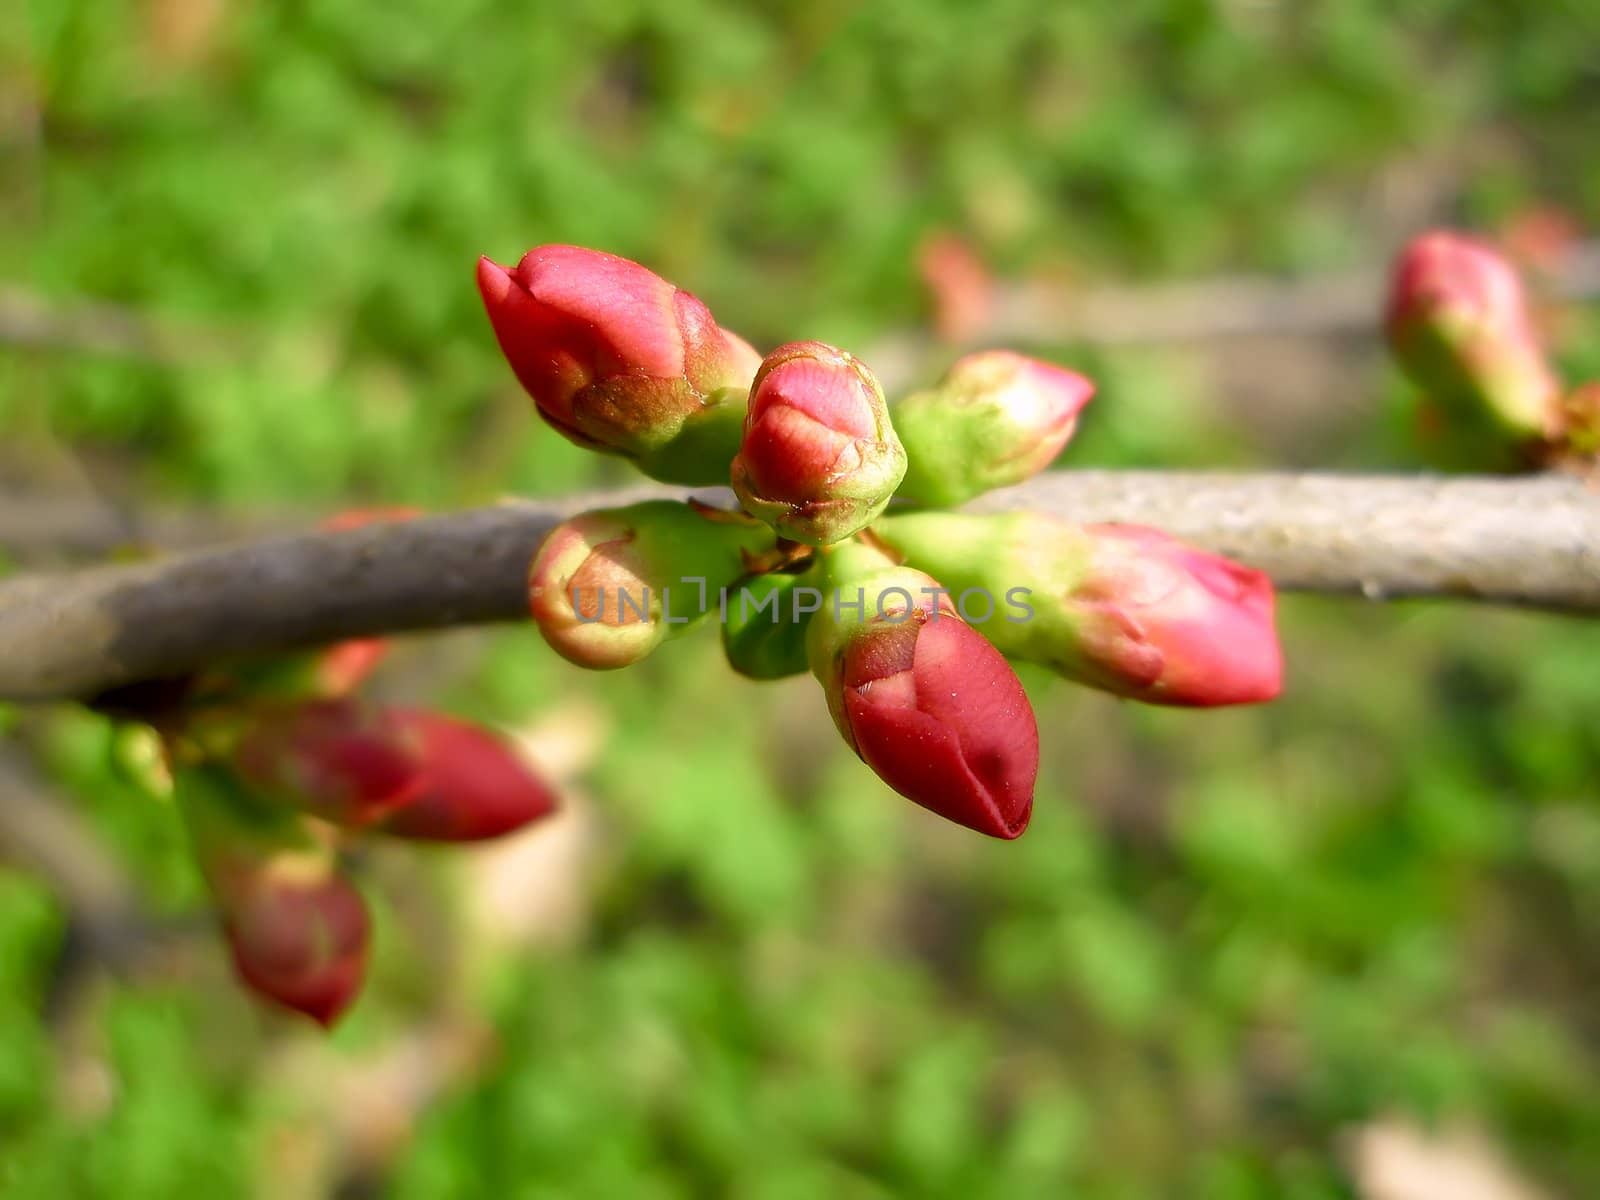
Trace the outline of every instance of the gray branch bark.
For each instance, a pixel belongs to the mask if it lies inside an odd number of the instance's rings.
[[[349,637],[524,619],[526,565],[541,539],[556,522],[585,508],[684,492],[652,487],[551,502],[520,502],[337,533],[319,532],[273,537],[140,563],[19,577],[0,583],[0,699],[89,698],[115,686],[180,674],[228,657],[302,647]],[[1032,508],[1080,521],[1125,521],[1159,526],[1186,540],[1261,567],[1285,589],[1362,594],[1370,598],[1440,596],[1575,612],[1600,612],[1600,493],[1569,477],[1476,478],[1074,471],[1049,474],[978,501],[978,511]]]

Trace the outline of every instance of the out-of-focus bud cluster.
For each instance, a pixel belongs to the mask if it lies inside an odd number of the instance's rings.
[[[360,994],[372,928],[360,891],[341,863],[339,846],[352,836],[381,835],[432,842],[470,842],[503,835],[550,815],[557,805],[554,791],[505,739],[484,728],[440,713],[384,707],[361,698],[356,691],[389,649],[382,639],[360,639],[306,653],[237,664],[134,699],[117,714],[145,719],[158,732],[163,762],[239,976],[257,995],[331,1025]],[[342,515],[326,524],[335,530],[416,515],[408,509]]]
[[[532,556],[529,607],[546,641],[570,662],[597,670],[631,665],[715,614],[729,666],[752,680],[813,673],[843,740],[891,788],[939,816],[1002,840],[1020,836],[1029,821],[1040,757],[1037,721],[1009,658],[1041,662],[1083,685],[1162,705],[1215,706],[1270,700],[1282,685],[1272,586],[1263,574],[1138,527],[1072,524],[1030,515],[995,519],[934,512],[1045,471],[1068,443],[1095,384],[1078,372],[1002,350],[964,356],[934,386],[890,402],[869,367],[844,350],[816,341],[788,342],[763,358],[718,325],[701,303],[633,262],[567,245],[532,249],[513,270],[482,260],[478,281],[499,344],[545,420],[578,445],[627,457],[655,479],[697,485],[730,482],[743,513],[666,500],[584,513],[555,527]],[[388,803],[360,788],[323,795],[323,815],[355,805],[380,828],[397,828]],[[329,761],[311,737],[297,767],[318,776]],[[353,728],[349,753],[378,762],[360,743],[371,730]]]
[[[1508,257],[1486,241],[1451,231],[1433,230],[1412,239],[1395,258],[1385,318],[1385,334],[1398,365],[1421,392],[1440,459],[1473,467],[1526,468],[1582,463],[1592,468],[1597,450],[1590,385],[1568,390],[1546,352],[1519,272]]]

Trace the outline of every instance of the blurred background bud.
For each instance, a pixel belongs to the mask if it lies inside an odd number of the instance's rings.
[[[388,711],[350,699],[331,699],[266,709],[246,728],[232,754],[232,764],[244,780],[266,797],[342,825],[361,828],[411,800],[422,786],[421,761],[414,738]]]
[[[423,781],[406,802],[383,815],[373,828],[404,838],[434,841],[476,841],[501,836],[553,813],[557,805],[555,791],[513,749],[508,742],[488,730],[436,712],[399,709],[390,717],[415,747]]]
[[[237,973],[254,992],[278,1004],[306,1015],[327,1027],[350,1006],[362,987],[370,939],[370,924],[365,905],[355,886],[340,873],[330,849],[313,837],[299,819],[263,804],[220,769],[188,768],[177,773],[176,792],[200,870],[214,899]]]
[[[1593,380],[1580,385],[1567,393],[1561,402],[1561,421],[1565,448],[1572,454],[1584,458],[1592,458],[1600,453],[1600,380]]]
[[[1384,325],[1395,358],[1415,385],[1444,410],[1445,420],[1483,429],[1514,447],[1550,437],[1556,424],[1560,384],[1540,345],[1529,314],[1523,286],[1514,267],[1495,249],[1482,241],[1446,230],[1421,234],[1406,246],[1395,263]]]

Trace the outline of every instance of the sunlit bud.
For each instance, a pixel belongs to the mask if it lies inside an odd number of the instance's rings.
[[[906,456],[891,424],[883,393],[872,373],[852,355],[820,342],[799,342],[782,346],[764,360],[752,386],[743,439],[732,467],[732,484],[745,510],[771,524],[785,538],[815,545],[837,542],[856,533],[882,512],[906,471]]]
[[[655,478],[694,486],[724,482],[727,463],[736,450],[748,387],[760,357],[745,341],[719,327],[703,303],[635,262],[606,253],[569,245],[544,245],[530,250],[513,269],[480,258],[477,271],[479,289],[501,348],[547,422],[578,445],[627,457]]]
[[[1075,371],[1006,351],[984,351],[959,359],[936,387],[906,397],[891,406],[895,430],[906,450],[908,465],[900,495],[926,505],[953,506],[989,490],[1021,482],[1050,466],[1075,432],[1078,414],[1094,394],[1094,383]]]
[[[895,791],[945,818],[996,838],[1009,839],[1022,834],[1029,820],[1039,760],[1037,721],[1019,680],[1005,659],[979,632],[959,618],[948,600],[935,594],[939,584],[922,572],[893,567],[866,574],[837,573],[833,582],[863,604],[860,613],[829,602],[813,620],[807,637],[812,671],[821,684],[837,727],[856,753]]]
[[[586,668],[611,669],[635,663],[718,607],[718,591],[749,571],[754,559],[769,554],[777,542],[770,528],[742,514],[714,512],[666,500],[585,513],[556,527],[547,537],[532,561],[529,578],[530,610],[545,639],[563,657]]]

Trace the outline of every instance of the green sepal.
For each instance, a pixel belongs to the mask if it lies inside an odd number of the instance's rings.
[[[803,572],[772,572],[746,577],[728,589],[722,632],[723,647],[730,666],[745,677],[760,680],[773,680],[807,672],[806,636],[814,611],[796,611],[814,600],[796,589],[811,588],[822,595],[821,603],[826,604],[825,581],[819,564],[814,562]]]
[[[748,388],[724,388],[710,394],[702,408],[685,419],[676,434],[664,444],[629,457],[646,476],[664,483],[694,487],[728,485],[730,462],[739,450],[746,413]]]

